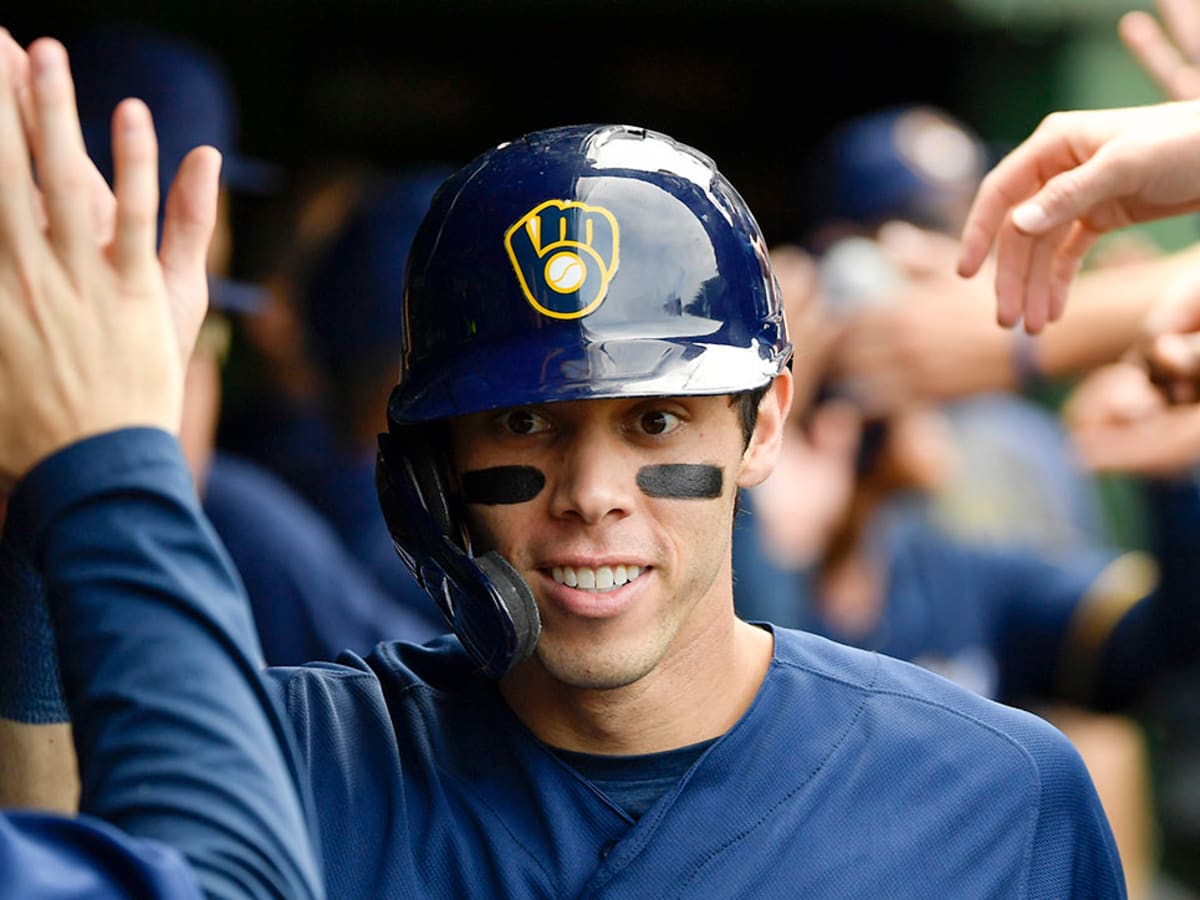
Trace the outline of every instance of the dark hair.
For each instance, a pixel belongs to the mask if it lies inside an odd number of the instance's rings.
[[[753,436],[760,404],[770,387],[771,381],[759,387],[739,392],[730,395],[730,405],[736,407],[743,431],[744,447],[748,447]]]

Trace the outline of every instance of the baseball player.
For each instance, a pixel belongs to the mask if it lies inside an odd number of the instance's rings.
[[[413,242],[406,271],[404,360],[378,447],[380,504],[400,555],[443,611],[454,632],[421,645],[382,643],[369,656],[268,671],[269,682],[290,714],[315,807],[328,894],[338,897],[1123,897],[1121,867],[1108,824],[1082,762],[1063,735],[1031,714],[996,704],[918,667],[793,630],[748,624],[734,615],[730,546],[736,492],[766,478],[778,452],[792,391],[789,343],[766,245],[749,209],[707,156],[656,131],[621,125],[573,125],[532,133],[485,151],[442,184]],[[122,386],[137,405],[87,405],[87,432],[38,405],[48,437],[0,459],[0,474],[22,479],[21,494],[42,511],[77,489],[102,522],[137,515],[140,539],[118,554],[38,560],[53,584],[92,564],[106,570],[94,601],[119,603],[130,590],[234,590],[197,575],[222,566],[221,551],[204,529],[170,503],[130,505],[129,495],[156,497],[182,464],[167,438],[177,402],[154,314],[172,293],[153,287],[151,240],[110,261],[82,249],[77,208],[54,207],[48,235],[38,235],[12,206],[0,220],[0,284],[10,317],[24,323],[45,309],[132,301],[108,267],[134,265],[138,301],[122,304],[121,345],[149,344],[134,364],[111,358],[102,381]],[[57,373],[84,350],[26,325],[19,333],[58,352],[22,356],[52,371],[20,388],[37,395],[46,381],[106,396]],[[60,134],[44,189],[60,200],[57,172],[79,166],[54,92],[41,135]],[[1,169],[0,197],[30,186]],[[179,565],[154,567],[146,540]],[[51,67],[50,84],[67,85],[66,71]],[[0,328],[0,351],[21,341]]]

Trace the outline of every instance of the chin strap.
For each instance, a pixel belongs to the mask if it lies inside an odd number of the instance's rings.
[[[486,674],[498,679],[532,654],[541,630],[540,617],[529,585],[503,556],[493,551],[474,557],[465,525],[453,512],[442,475],[423,426],[391,426],[391,432],[379,435],[375,482],[381,506],[396,551],[424,590],[435,600],[453,631]]]

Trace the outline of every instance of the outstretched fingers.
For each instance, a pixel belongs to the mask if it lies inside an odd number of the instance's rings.
[[[22,74],[18,63],[7,50],[5,46],[11,39],[6,31],[0,34],[0,254],[10,258],[23,258],[41,235],[36,223],[37,194],[34,184],[29,143],[21,112]]]
[[[1137,63],[1159,86],[1169,98],[1177,100],[1195,98],[1200,90],[1200,73],[1184,54],[1184,48],[1177,46],[1150,13],[1136,9],[1122,16],[1118,24],[1118,35]],[[1185,26],[1183,32],[1187,31],[1190,26]],[[1200,58],[1192,55],[1190,59]]]
[[[997,240],[998,246],[994,280],[997,320],[1002,327],[1012,328],[1021,320],[1024,309],[1024,286],[1027,278],[1030,250],[1030,239],[1009,227],[1000,232]]]
[[[1031,196],[1013,209],[1012,220],[1015,226],[1028,234],[1043,235],[1077,221],[1100,222],[1105,230],[1124,224],[1115,211],[1115,203],[1134,190],[1128,156],[1110,144],[1103,147],[1088,159],[1051,177]]]
[[[1131,171],[1124,151],[1104,146],[1092,157],[1080,160],[1060,133],[1063,114],[1049,117],[1028,142],[1000,163],[983,181],[963,229],[958,271],[964,278],[976,274],[994,243],[996,250],[997,321],[1004,327],[1013,327],[1023,319],[1026,331],[1035,334],[1062,315],[1069,286],[1086,250],[1093,244],[1099,232],[1122,224],[1120,207],[1111,201],[1130,189]]]
[[[1080,222],[1075,222],[1069,226],[1054,255],[1049,273],[1049,322],[1058,321],[1064,313],[1070,289],[1087,253],[1100,237],[1098,233]]]
[[[0,62],[8,63],[14,82],[18,87],[17,97],[27,142],[30,147],[36,146],[39,131],[30,88],[30,67],[28,54],[7,32],[0,28]],[[99,246],[105,246],[111,241],[115,218],[115,201],[108,183],[95,165],[91,163],[88,174],[92,183],[89,193],[89,202],[92,221],[93,241]],[[35,192],[36,219],[39,230],[45,231],[48,223],[40,192]]]
[[[1193,0],[1158,0],[1157,5],[1160,13],[1174,42],[1189,61],[1200,60],[1200,6]]]
[[[221,155],[214,147],[202,146],[193,149],[184,159],[168,193],[159,258],[180,348],[185,358],[189,356],[207,309],[207,256],[217,217]]]
[[[987,257],[1011,208],[1028,194],[1037,186],[1035,181],[1010,159],[1006,159],[984,177],[973,201],[961,233],[961,248],[957,266],[958,275],[970,278],[979,271]]]
[[[156,261],[157,217],[159,202],[157,147],[150,111],[141,100],[131,99],[121,103],[114,113],[112,125],[116,207],[116,225],[110,251],[110,259],[120,277],[132,281],[153,275]]]
[[[1065,229],[1057,229],[1051,234],[1032,239],[1024,285],[1023,311],[1024,325],[1027,334],[1038,334],[1053,318],[1052,272],[1058,253],[1060,240]]]
[[[80,276],[95,254],[90,197],[94,184],[91,173],[93,168],[86,152],[76,108],[74,90],[65,49],[56,39],[42,38],[32,44],[28,51],[34,123],[33,143],[35,163],[49,227],[49,242],[70,273]]]
[[[1048,116],[1026,140],[997,164],[982,180],[961,231],[961,247],[957,269],[962,277],[970,277],[978,271],[1003,230],[1014,229],[1028,236],[1043,235],[1067,223],[1092,203],[1091,198],[1077,195],[1084,182],[1079,170],[1087,164],[1078,157],[1070,137],[1073,113],[1055,113]]]

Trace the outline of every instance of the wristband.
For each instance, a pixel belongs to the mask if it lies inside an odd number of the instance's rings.
[[[56,642],[46,597],[45,583],[26,553],[7,537],[0,544],[0,717],[29,724],[46,724],[70,721],[59,670]]]

